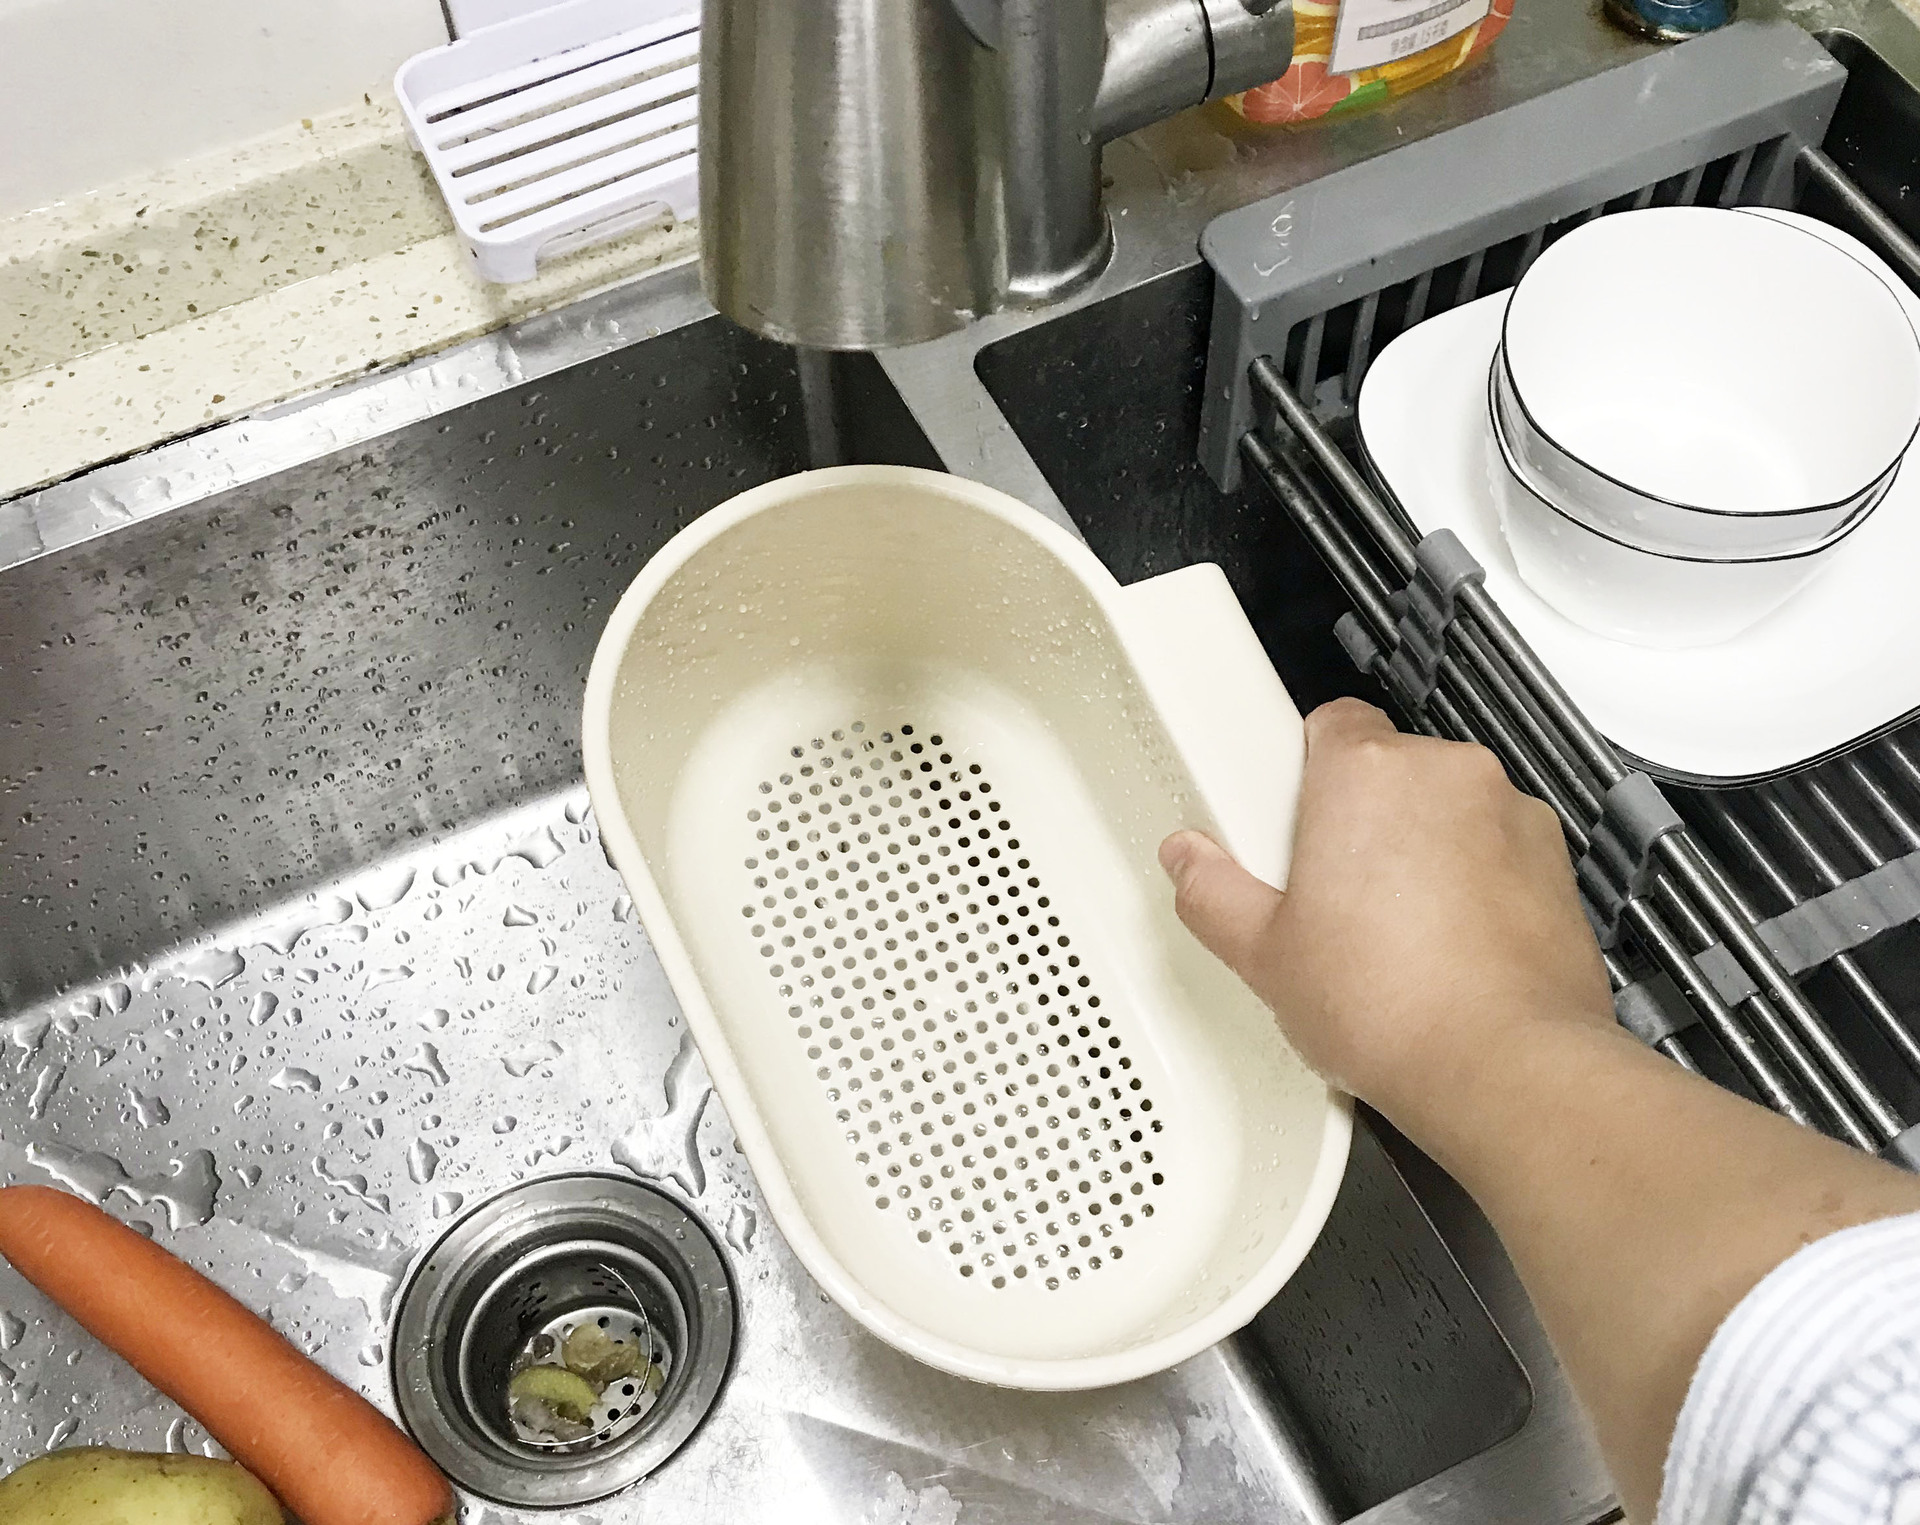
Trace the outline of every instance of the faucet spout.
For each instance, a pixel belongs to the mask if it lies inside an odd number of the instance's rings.
[[[1111,233],[1102,206],[1096,112],[1107,51],[1105,0],[1001,0],[998,44],[1004,133],[1000,188],[1004,204],[1006,268],[998,305],[1036,305],[1066,294],[1099,273],[1111,250]]]
[[[716,308],[760,334],[817,349],[871,349],[930,340],[992,310],[1056,301],[1099,275],[1112,251],[1112,234],[1101,200],[1100,148],[1112,137],[1284,71],[1292,49],[1291,0],[805,0],[705,0],[700,52],[702,279]]]

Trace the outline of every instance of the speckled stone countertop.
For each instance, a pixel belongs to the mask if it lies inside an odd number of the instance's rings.
[[[498,287],[480,281],[389,94],[370,94],[360,104],[218,154],[0,223],[0,499],[306,392],[435,350],[693,253],[696,233],[687,225],[653,229],[555,260],[531,283]]]
[[[660,227],[554,260],[531,283],[496,287],[480,280],[389,93],[381,89],[351,106],[221,152],[0,222],[0,500],[199,430],[442,348],[695,254],[697,233],[690,225]],[[1920,0],[1899,0],[1904,9],[1920,15]]]

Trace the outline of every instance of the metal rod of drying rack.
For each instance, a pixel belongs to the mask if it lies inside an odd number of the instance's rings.
[[[1679,986],[1763,1101],[1798,1121],[1812,1121],[1802,1095],[1813,1098],[1835,1132],[1866,1149],[1884,1149],[1901,1138],[1905,1126],[1753,931],[1758,917],[1686,832],[1660,840],[1657,898],[1696,945],[1689,950],[1662,914],[1643,899],[1628,905],[1625,919],[1642,946]],[[1485,591],[1470,585],[1460,596],[1465,616],[1454,628],[1456,647],[1441,659],[1442,684],[1451,700],[1437,730],[1491,743],[1521,785],[1553,805],[1575,854],[1585,851],[1587,825],[1598,818],[1599,794],[1628,775],[1626,766],[1549,675]],[[1303,469],[1299,452],[1287,463],[1256,433],[1242,442],[1250,461],[1334,570],[1378,638],[1391,640],[1397,618],[1387,601],[1393,584],[1412,576],[1415,543],[1405,520],[1381,501],[1268,360],[1253,366],[1255,383],[1289,433],[1363,524],[1388,565],[1379,567]],[[1690,957],[1715,941],[1727,947],[1758,987],[1735,1016]]]
[[[1650,963],[1668,976],[1761,1100],[1799,1122],[1820,1124],[1849,1141],[1920,1166],[1920,1128],[1910,1128],[1832,1031],[1760,935],[1761,914],[1751,898],[1685,828],[1654,840],[1652,885],[1625,905],[1620,922]],[[1554,808],[1571,853],[1584,855],[1609,791],[1629,777],[1629,766],[1581,712],[1483,588],[1471,582],[1456,592],[1456,613],[1438,664],[1438,687],[1424,703],[1401,706],[1403,723],[1432,735],[1486,743],[1518,783]],[[1796,789],[1769,788],[1754,797],[1762,819],[1746,820],[1727,797],[1702,789],[1682,797],[1700,825],[1790,912],[1853,883],[1829,847],[1859,860],[1868,874],[1920,849],[1920,766],[1895,735],[1811,772]],[[1255,392],[1272,412],[1272,438],[1253,430],[1240,441],[1243,453],[1333,571],[1382,650],[1391,650],[1399,622],[1394,597],[1415,575],[1416,533],[1403,511],[1364,477],[1271,360],[1259,358],[1251,366]],[[1920,290],[1920,247],[1820,148],[1802,147],[1796,163],[1866,229],[1912,284]],[[1920,1041],[1846,945],[1823,950],[1841,985],[1898,1059],[1920,1077]],[[1703,953],[1732,960],[1731,1001],[1703,971]],[[1677,1062],[1696,1067],[1678,1029],[1649,1034]],[[1616,993],[1635,983],[1627,963],[1609,951],[1604,960]]]
[[[1257,434],[1248,434],[1241,443],[1248,460],[1295,519],[1340,580],[1362,616],[1382,637],[1391,634],[1395,622],[1384,577],[1308,479],[1285,468],[1271,446]],[[1811,1120],[1797,1092],[1684,953],[1679,941],[1643,901],[1628,907],[1628,918],[1667,973],[1697,1004],[1703,1018],[1768,1105],[1803,1123]],[[1561,791],[1508,726],[1485,723],[1493,708],[1451,654],[1441,660],[1443,685],[1427,706],[1434,724],[1422,725],[1418,716],[1411,717],[1419,728],[1457,740],[1491,740],[1519,781],[1555,809],[1572,851],[1585,851],[1586,831]],[[1473,708],[1485,728],[1479,731],[1461,711],[1461,703]],[[1622,972],[1616,960],[1609,976]]]

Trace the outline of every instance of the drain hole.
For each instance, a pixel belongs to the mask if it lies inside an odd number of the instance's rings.
[[[724,1379],[734,1336],[734,1301],[724,1262],[705,1228],[673,1199],[631,1180],[589,1174],[530,1183],[484,1205],[452,1228],[427,1257],[402,1296],[394,1331],[396,1394],[402,1416],[428,1454],[461,1486],[505,1504],[558,1508],[603,1497],[645,1476],[689,1437],[711,1406]]]
[[[474,1314],[475,1335],[469,1346],[474,1370],[464,1374],[470,1391],[495,1393],[505,1412],[496,1416],[517,1442],[534,1448],[579,1453],[612,1444],[635,1427],[658,1402],[676,1362],[672,1333],[685,1319],[670,1285],[635,1266],[621,1267],[622,1255],[590,1251],[565,1253],[558,1264],[544,1265],[541,1285],[511,1298],[481,1302]],[[497,1379],[504,1350],[509,1378],[502,1389]]]

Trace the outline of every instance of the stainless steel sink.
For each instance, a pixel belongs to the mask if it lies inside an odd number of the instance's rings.
[[[740,1303],[734,1372],[706,1426],[657,1476],[582,1513],[593,1520],[784,1518],[1026,1520],[1322,1519],[1321,1455],[1348,1458],[1331,1491],[1341,1513],[1414,1484],[1517,1427],[1531,1396],[1519,1365],[1383,1152],[1365,1138],[1324,1244],[1249,1336],[1155,1380],[1081,1397],[1009,1395],[936,1375],[881,1346],[819,1296],[769,1223],[629,901],[602,854],[577,773],[577,697],[602,615],[648,554],[689,518],[746,486],[805,464],[799,385],[790,356],[707,317],[592,362],[12,567],[0,581],[7,724],[0,732],[8,889],[0,1149],[10,1179],[60,1182],[151,1228],[378,1401],[392,1402],[388,1332],[408,1269],[465,1211],[522,1182],[567,1172],[624,1169],[685,1200],[725,1245]],[[207,1439],[9,1272],[0,1272],[4,1447],[15,1460],[59,1443],[199,1448]],[[1445,1401],[1409,1402],[1402,1367],[1436,1373]],[[512,1514],[476,1501],[476,1520]]]
[[[632,907],[602,854],[578,774],[579,691],[601,620],[648,555],[689,519],[743,488],[808,464],[805,399],[794,357],[713,319],[684,267],[354,388],[185,441],[0,506],[0,933],[0,1159],[10,1180],[59,1181],[149,1229],[391,1410],[394,1301],[440,1236],[472,1209],[523,1183],[584,1171],[647,1180],[685,1203],[722,1245],[738,1306],[734,1364],[706,1423],[646,1481],[556,1516],[470,1500],[470,1521],[790,1520],[908,1525],[1120,1521],[1586,1522],[1610,1512],[1610,1488],[1538,1324],[1483,1219],[1429,1162],[1379,1124],[1363,1126],[1342,1198],[1314,1256],[1246,1333],[1160,1377],[1093,1394],[1024,1396],[944,1378],[881,1346],[819,1295],[770,1224]],[[946,465],[1007,487],[1078,528],[1124,579],[1207,557],[1224,562],[1297,696],[1310,703],[1351,685],[1325,633],[1339,604],[1314,563],[1255,498],[1216,495],[1193,464],[1192,413],[1207,297],[1193,242],[1210,213],[1594,70],[1636,49],[1589,18],[1547,4],[1523,11],[1492,63],[1385,114],[1302,135],[1237,135],[1205,113],[1146,132],[1108,152],[1119,247],[1112,270],[1062,312],[998,316],[934,345],[835,363],[841,442],[858,457]],[[10,1272],[0,1271],[0,1459],[74,1442],[203,1450],[209,1440]],[[1920,47],[1891,6],[1858,4],[1841,19],[1904,69]]]

